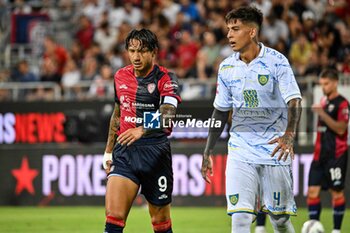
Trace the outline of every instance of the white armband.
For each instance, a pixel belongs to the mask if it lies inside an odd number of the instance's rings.
[[[103,158],[103,168],[106,169],[107,169],[107,161],[110,161],[108,160],[112,161],[112,153],[109,153],[105,152]]]
[[[178,101],[175,97],[169,96],[165,96],[163,102],[163,104],[170,104],[176,107],[177,107]]]

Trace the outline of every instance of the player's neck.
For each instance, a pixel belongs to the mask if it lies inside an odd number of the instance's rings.
[[[143,78],[148,76],[151,71],[153,70],[154,66],[154,64],[152,65],[147,69],[140,71],[134,70],[134,75],[137,77]]]
[[[328,100],[332,100],[336,98],[339,94],[338,91],[333,91],[335,92],[330,93],[327,97]]]
[[[259,44],[255,43],[252,43],[248,45],[246,49],[241,52],[240,53],[240,59],[247,64],[248,64],[257,57],[258,57],[261,48]]]

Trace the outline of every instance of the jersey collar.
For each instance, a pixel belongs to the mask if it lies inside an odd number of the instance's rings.
[[[258,43],[261,49],[260,50],[259,55],[258,53],[258,58],[262,58],[265,54],[265,45],[262,43],[260,42]],[[235,58],[237,61],[241,59],[238,58],[240,57],[240,53],[238,51],[235,55]]]

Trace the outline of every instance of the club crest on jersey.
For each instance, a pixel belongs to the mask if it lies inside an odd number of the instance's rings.
[[[329,104],[328,107],[328,112],[332,112],[334,110],[335,106],[333,104]]]
[[[239,199],[239,194],[235,194],[233,195],[229,195],[229,199],[231,204],[234,205],[236,205],[238,203]]]
[[[147,89],[150,94],[152,94],[154,91],[156,86],[155,83],[150,83],[147,85]]]
[[[267,83],[269,79],[269,75],[258,75],[258,82],[263,86]]]

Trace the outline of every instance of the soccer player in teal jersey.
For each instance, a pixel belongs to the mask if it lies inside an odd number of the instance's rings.
[[[230,138],[228,144],[228,155],[226,169],[226,189],[227,213],[232,217],[232,233],[245,233],[250,232],[250,226],[260,208],[268,213],[275,232],[295,233],[289,217],[296,214],[296,208],[292,188],[292,182],[291,161],[294,156],[293,144],[297,126],[301,112],[301,94],[290,65],[286,57],[277,51],[258,42],[258,35],[263,19],[262,13],[254,7],[242,7],[229,12],[226,17],[226,22],[228,31],[227,35],[233,54],[225,59],[220,65],[218,73],[217,90],[212,118],[223,121],[220,128],[210,128],[202,163],[202,176],[210,184],[210,177],[213,173],[212,155],[214,146],[226,123],[230,110],[232,110],[232,124],[230,130]]]

